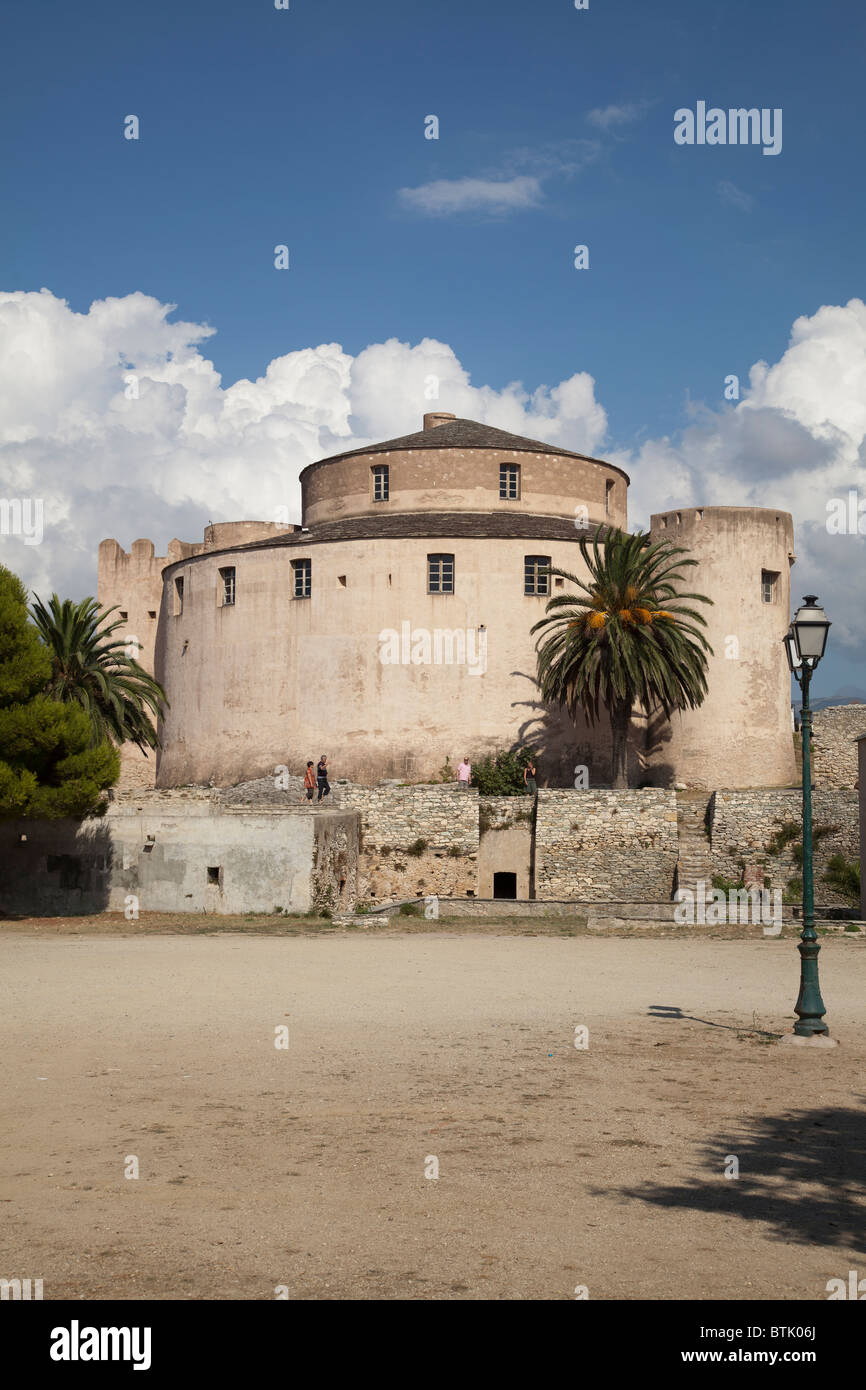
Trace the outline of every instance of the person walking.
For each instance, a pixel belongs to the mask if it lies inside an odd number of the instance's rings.
[[[317,784],[317,780],[313,761],[309,760],[306,765],[304,777],[304,799],[308,802],[312,802]]]
[[[463,760],[458,766],[458,788],[468,791],[470,786],[472,771],[469,755],[465,755]]]
[[[316,769],[316,777],[318,788],[318,793],[317,802],[319,802],[330,793],[330,786],[328,780],[327,757],[322,755]]]
[[[530,760],[524,769],[524,781],[527,793],[534,797],[537,792],[536,769],[534,761]]]

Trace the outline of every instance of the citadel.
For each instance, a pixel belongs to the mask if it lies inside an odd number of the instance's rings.
[[[665,921],[709,884],[780,895],[797,879],[796,846],[780,833],[801,815],[789,677],[782,639],[789,625],[793,530],[791,515],[774,508],[684,506],[652,515],[649,536],[682,545],[697,562],[687,587],[707,596],[708,693],[702,706],[667,719],[656,710],[636,710],[629,734],[629,788],[612,790],[609,722],[592,726],[540,701],[532,627],[567,580],[547,571],[585,574],[579,541],[602,527],[627,528],[628,476],[613,464],[441,412],[425,414],[421,431],[321,459],[301,472],[301,523],[244,520],[207,525],[202,542],[171,541],[163,557],[146,538],[125,549],[110,538],[99,549],[98,598],[118,610],[129,645],[163,685],[168,699],[156,760],[124,746],[122,776],[102,819],[0,825],[5,910],[28,912],[138,912],[286,913],[324,911],[356,925],[420,899],[425,915],[482,915],[510,898],[521,913],[584,913],[591,928]],[[866,705],[816,712],[813,769],[818,902],[845,912],[846,904],[821,877],[832,855],[856,860],[861,836],[856,786],[858,752],[866,774]],[[457,762],[524,746],[537,750],[537,796],[485,796],[453,781]],[[324,753],[328,756],[333,793],[321,804],[302,800],[301,773]]]
[[[149,540],[136,540],[127,554],[114,539],[101,542],[97,594],[104,607],[117,607],[141,648],[140,660],[162,682],[168,701],[156,771],[157,786],[228,785],[266,775],[279,763],[300,772],[306,759],[327,750],[335,775],[359,783],[434,780],[445,760],[528,744],[538,749],[541,785],[571,787],[576,763],[588,767],[591,787],[610,782],[610,736],[607,726],[578,723],[538,700],[532,627],[563,580],[545,575],[547,565],[583,575],[579,539],[600,525],[627,528],[628,476],[612,464],[441,412],[426,414],[419,432],[320,460],[303,469],[301,524],[241,521],[208,525],[201,543],[173,540],[162,557]],[[775,508],[685,507],[651,516],[650,536],[685,546],[698,563],[691,586],[708,596],[709,693],[702,707],[666,721],[653,711],[640,711],[631,728],[630,779],[633,786],[789,786],[795,777],[789,679],[781,641],[789,623],[793,530],[791,515]],[[152,779],[153,764],[126,750],[125,776],[141,785]]]

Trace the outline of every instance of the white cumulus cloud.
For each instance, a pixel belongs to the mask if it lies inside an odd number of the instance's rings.
[[[630,524],[647,526],[650,513],[690,504],[780,507],[793,513],[797,526],[795,592],[818,591],[834,619],[833,638],[851,653],[866,646],[866,536],[829,534],[827,504],[854,489],[866,500],[866,304],[855,299],[798,319],[778,363],[755,362],[739,401],[691,407],[684,429],[628,449],[612,448],[607,416],[587,370],[551,384],[476,386],[448,343],[428,338],[412,345],[394,339],[370,345],[353,357],[335,343],[300,349],[271,360],[263,376],[224,387],[206,349],[212,326],[170,320],[175,308],[141,293],[95,302],[85,314],[46,291],[0,294],[0,497],[44,499],[44,540],[35,546],[14,535],[0,535],[0,559],[38,593],[80,597],[94,592],[98,541],[114,535],[126,549],[134,539],[148,535],[162,554],[171,537],[197,541],[207,520],[276,519],[283,508],[299,520],[299,471],[314,459],[419,430],[423,412],[438,409],[619,463],[631,475]]]

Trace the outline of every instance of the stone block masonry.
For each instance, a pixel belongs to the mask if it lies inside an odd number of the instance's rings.
[[[784,889],[789,880],[800,875],[789,844],[777,855],[770,854],[771,843],[783,824],[792,823],[798,827],[797,841],[801,840],[802,796],[800,789],[752,791],[716,791],[710,800],[711,858],[714,872],[730,880],[739,880],[740,862],[761,864],[773,888]],[[855,791],[814,788],[812,798],[813,828],[836,826],[833,833],[819,839],[815,851],[815,901],[818,906],[854,906],[830,889],[823,880],[829,858],[840,853],[846,860],[857,862],[860,850],[858,797]]]
[[[676,798],[674,791],[650,788],[637,790],[539,790],[536,815],[535,884],[537,899],[580,899],[584,901],[664,901],[670,899],[678,853]]]
[[[858,773],[857,739],[866,732],[866,704],[851,704],[840,706],[833,706],[813,712],[812,766],[814,787],[822,789],[855,789]]]
[[[356,811],[360,817],[360,843],[357,886],[357,901],[372,904],[428,895],[473,896],[477,893],[477,860],[479,836],[479,800],[477,790],[461,791],[454,783],[445,784],[369,787],[350,784],[341,788],[343,808]]]

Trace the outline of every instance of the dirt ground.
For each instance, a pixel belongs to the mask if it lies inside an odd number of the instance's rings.
[[[6,922],[0,931],[0,1030],[3,1070],[0,1128],[0,1277],[43,1278],[45,1298],[273,1299],[279,1287],[292,1299],[573,1299],[579,1285],[594,1299],[826,1299],[828,1279],[866,1274],[866,1112],[863,1105],[865,938],[835,933],[822,938],[821,984],[837,1049],[781,1047],[774,1038],[790,1029],[799,965],[794,939],[659,932],[598,937],[573,924],[419,924],[418,928],[341,932],[300,924],[193,924],[104,922],[97,932],[83,919],[57,923]],[[588,1048],[575,1048],[575,1028],[588,1028]],[[288,1048],[276,1048],[276,1028],[288,1027]]]

